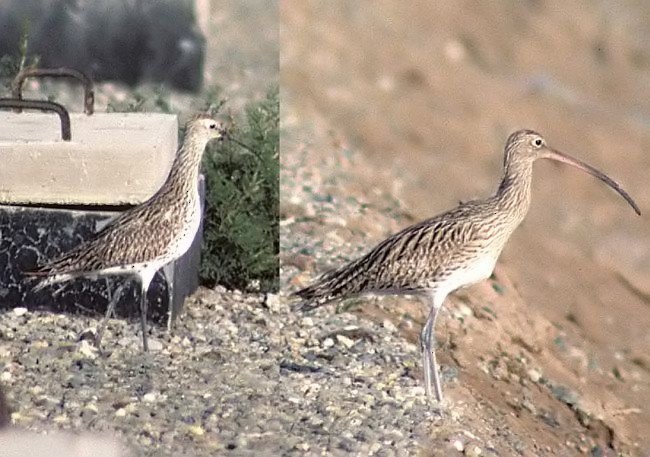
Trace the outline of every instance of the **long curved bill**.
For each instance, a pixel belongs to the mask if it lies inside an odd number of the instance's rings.
[[[639,208],[637,205],[627,192],[622,188],[620,184],[610,178],[602,172],[587,164],[579,160],[551,148],[547,148],[543,157],[565,163],[571,165],[584,171],[599,179],[608,185],[622,196],[630,205],[639,216],[641,213]]]

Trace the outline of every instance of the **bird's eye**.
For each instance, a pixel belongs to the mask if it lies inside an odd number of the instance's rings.
[[[543,143],[543,140],[540,138],[538,138],[534,140],[533,144],[537,147],[541,147]]]
[[[215,123],[211,123],[209,126],[210,129],[214,129],[216,128],[216,124]]]

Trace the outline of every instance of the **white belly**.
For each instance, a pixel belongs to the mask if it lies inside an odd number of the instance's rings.
[[[459,288],[479,282],[490,277],[495,267],[497,258],[492,256],[483,256],[478,259],[470,263],[463,267],[456,269],[443,283],[435,285],[439,293],[446,295]]]

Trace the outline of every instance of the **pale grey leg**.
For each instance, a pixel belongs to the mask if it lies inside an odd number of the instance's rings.
[[[141,318],[141,325],[143,344],[143,349],[146,353],[148,351],[147,328],[147,295],[148,283],[142,278],[140,278],[141,292],[141,300],[140,304]]]
[[[174,277],[173,272],[174,267],[174,263],[172,262],[163,267],[163,273],[166,281],[168,294],[168,315],[167,328],[168,332],[171,332],[174,322],[176,318],[174,307],[174,285],[173,281]]]
[[[432,394],[431,378],[433,377],[433,386],[435,390],[435,395],[438,402],[442,402],[442,392],[435,352],[435,339],[434,330],[439,307],[432,305],[430,312],[421,334],[421,347],[423,355],[423,366],[425,381],[426,394],[430,398]]]
[[[101,342],[107,323],[108,319],[110,319],[111,315],[114,315],[115,308],[117,303],[121,297],[126,283],[122,282],[119,286],[111,295],[110,301],[109,301],[105,315],[100,324],[97,330],[97,333],[95,339],[95,344],[97,348],[101,350]],[[109,282],[107,279],[107,285]]]

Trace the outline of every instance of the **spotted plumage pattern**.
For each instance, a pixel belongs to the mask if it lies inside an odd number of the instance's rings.
[[[295,309],[312,309],[334,300],[370,293],[412,294],[424,297],[432,308],[421,335],[426,392],[430,397],[432,379],[436,397],[440,402],[442,395],[433,345],[433,329],[438,311],[449,293],[461,287],[486,279],[491,275],[497,260],[509,237],[524,218],[530,206],[533,162],[540,158],[552,159],[572,165],[596,177],[614,189],[640,214],[638,206],[619,184],[595,168],[547,146],[545,140],[535,131],[521,130],[514,133],[507,139],[504,156],[504,174],[500,185],[494,195],[482,200],[469,201],[437,216],[406,228],[383,241],[364,256],[324,275],[311,285],[294,293],[303,300],[296,305]]]

